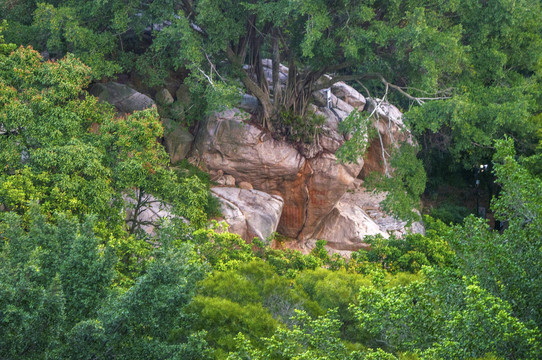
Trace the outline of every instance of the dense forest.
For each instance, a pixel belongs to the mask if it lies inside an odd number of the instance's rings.
[[[0,0],[0,359],[482,359],[541,359],[542,349],[542,4],[536,0],[88,0]],[[366,175],[365,186],[388,195],[381,206],[396,218],[423,223],[426,232],[384,237],[378,234],[364,237],[365,247],[343,256],[329,252],[323,239],[306,253],[276,245],[286,240],[279,233],[247,242],[240,235],[224,231],[218,202],[210,192],[215,180],[197,164],[184,160],[174,164],[164,144],[168,121],[195,132],[211,114],[237,107],[247,93],[256,101],[256,110],[245,118],[264,133],[302,148],[318,142],[324,119],[315,112],[315,93],[329,88],[344,81],[375,103],[394,103],[401,111],[412,140],[383,154],[384,170]],[[371,126],[373,112],[352,111],[338,129],[349,136],[337,151],[337,159],[345,164],[358,162],[380,134]],[[128,82],[160,104],[124,114],[89,90],[112,81]],[[152,223],[138,218],[144,206],[156,201],[166,205],[171,217]],[[186,89],[168,100],[166,88]]]

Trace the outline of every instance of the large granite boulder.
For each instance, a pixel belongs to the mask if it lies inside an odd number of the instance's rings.
[[[156,103],[148,96],[137,91],[126,85],[115,82],[109,82],[107,83],[97,83],[92,86],[89,91],[92,95],[96,96],[100,101],[109,103],[115,106],[120,114],[126,114],[134,112],[134,111],[143,110],[152,106]]]
[[[313,247],[317,240],[327,240],[326,248],[332,253],[338,252],[343,255],[362,249],[368,249],[369,245],[363,241],[366,235],[381,235],[386,238],[390,237],[387,233],[382,231],[369,215],[357,204],[349,201],[341,200],[330,213],[321,223],[319,228],[313,236],[313,239],[307,241],[307,248]]]
[[[271,135],[254,125],[244,122],[247,116],[238,110],[234,109],[212,115],[201,124],[194,146],[194,155],[199,156],[208,169],[212,171],[222,170],[224,174],[230,174],[238,181],[245,181],[250,183],[257,189],[266,190],[278,188],[281,182],[295,180],[299,172],[304,166],[305,160],[294,147],[287,143],[273,139]]]
[[[255,236],[263,240],[267,238],[276,231],[282,211],[284,203],[281,197],[275,195],[271,195],[261,191],[244,189],[229,187],[214,187],[210,190],[214,196],[217,197],[221,204],[221,211],[225,221],[229,226],[228,231],[239,234],[244,239],[250,242]]]
[[[377,99],[365,98],[354,89],[344,83],[336,83],[329,89],[320,90],[313,93],[312,112],[325,118],[320,134],[313,144],[292,143],[278,138],[251,121],[258,108],[258,100],[252,96],[245,95],[239,106],[242,110],[234,109],[212,115],[201,123],[190,158],[217,178],[233,177],[237,183],[249,183],[254,189],[281,196],[284,203],[277,231],[281,234],[297,240],[297,247],[302,248],[307,243],[323,237],[338,251],[351,251],[365,246],[362,239],[366,235],[382,234],[387,237],[389,232],[401,232],[405,224],[394,223],[380,211],[381,216],[374,213],[374,218],[345,193],[362,173],[373,170],[382,171],[380,139],[386,148],[396,146],[403,140],[411,141],[409,133],[405,132],[400,111],[391,105]],[[355,164],[340,164],[334,154],[351,134],[343,134],[339,132],[340,123],[355,109],[374,112],[374,124],[381,136],[377,140],[377,144],[371,142],[366,160],[361,159]],[[272,73],[270,60],[263,60],[264,72],[271,86]],[[279,77],[281,86],[285,86],[289,70],[281,64]],[[239,212],[232,209],[230,218],[235,218]],[[232,227],[241,226],[243,221],[238,224],[232,220]]]
[[[325,153],[320,156],[309,160],[311,173],[306,182],[309,196],[308,203],[303,231],[300,235],[304,238],[310,238],[321,221],[326,217],[356,178],[363,166],[363,160],[356,164],[340,164],[334,154]]]

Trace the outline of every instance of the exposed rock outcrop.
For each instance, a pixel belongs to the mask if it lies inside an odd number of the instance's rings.
[[[278,138],[251,121],[259,109],[258,99],[251,95],[244,95],[237,109],[216,113],[201,121],[195,138],[184,128],[167,119],[162,119],[166,128],[165,143],[173,164],[185,158],[189,150],[190,159],[210,173],[213,181],[228,187],[216,187],[211,190],[220,201],[225,220],[230,226],[229,231],[237,233],[248,241],[254,237],[265,238],[275,231],[283,235],[297,240],[295,247],[309,249],[318,238],[326,240],[331,251],[345,254],[365,247],[364,236],[379,234],[385,237],[404,234],[406,223],[385,215],[379,205],[383,197],[364,191],[360,180],[372,171],[383,173],[387,170],[382,158],[401,142],[412,143],[411,136],[403,124],[401,112],[394,106],[378,99],[366,98],[347,84],[339,82],[326,89],[313,92],[312,112],[325,118],[316,141],[311,144],[293,143]],[[340,164],[334,154],[351,135],[339,132],[339,126],[353,110],[364,111],[367,116],[374,115],[373,124],[380,135],[371,139],[366,156],[355,164]],[[94,94],[116,106],[120,112],[130,112],[153,105],[152,99],[121,84],[95,84]],[[191,101],[188,86],[180,85],[175,91],[163,89],[157,95],[163,116],[181,122]],[[279,79],[282,87],[287,84],[288,68],[280,64]],[[272,88],[271,60],[263,60],[264,72]],[[423,226],[413,225],[414,231],[423,231]]]
[[[261,191],[244,189],[229,187],[215,187],[211,189],[213,195],[218,198],[221,204],[221,210],[225,222],[229,224],[228,231],[239,234],[245,240],[249,241],[256,237],[263,239],[267,238],[276,231],[282,211],[284,203],[281,197],[274,195],[270,195]]]
[[[239,110],[231,110],[215,114],[207,119],[201,127],[194,146],[194,152],[210,172],[222,172],[233,176],[237,182],[248,182],[256,189],[281,196],[284,200],[284,208],[278,231],[287,236],[301,239],[312,234],[322,217],[328,214],[342,195],[357,176],[363,164],[339,164],[334,154],[325,152],[313,157],[302,155],[293,144],[273,139],[269,133],[252,124],[243,122],[245,117]],[[335,132],[334,136],[337,142],[344,142],[344,138]]]
[[[402,226],[383,216],[373,218],[353,201],[341,200],[346,191],[360,174],[374,170],[383,172],[381,143],[387,150],[399,141],[408,141],[410,135],[403,131],[402,115],[396,107],[375,99],[367,99],[345,83],[336,83],[329,89],[313,92],[312,112],[326,118],[317,142],[310,144],[295,144],[275,139],[266,131],[249,121],[250,115],[235,109],[212,115],[200,127],[192,153],[207,170],[215,174],[219,172],[233,176],[237,183],[249,183],[256,189],[272,194],[280,195],[285,203],[277,230],[283,235],[302,241],[324,237],[338,249],[351,250],[363,246],[363,235],[379,233],[385,235]],[[340,164],[334,154],[346,140],[347,136],[338,132],[339,124],[355,109],[366,110],[377,115],[373,121],[381,135],[371,143],[365,161],[361,159],[357,164]],[[258,103],[253,96],[245,95],[239,107],[252,114],[257,113]],[[282,87],[286,84],[288,69],[281,64],[279,77]],[[271,86],[271,60],[264,60],[264,72]]]

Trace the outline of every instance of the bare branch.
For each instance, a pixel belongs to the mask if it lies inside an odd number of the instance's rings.
[[[372,97],[370,93],[370,92],[361,81],[357,80],[355,81],[365,90],[368,97]]]

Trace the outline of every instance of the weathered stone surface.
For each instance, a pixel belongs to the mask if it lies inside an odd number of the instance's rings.
[[[348,103],[334,95],[333,93],[330,93],[330,101],[331,109],[338,110],[340,111],[340,118],[343,119],[354,110],[354,107]],[[324,108],[328,108],[327,95],[327,90],[323,90],[315,91],[312,95],[315,104],[319,107]]]
[[[194,150],[209,171],[222,171],[235,177],[238,182],[249,182],[256,189],[279,195],[284,199],[284,211],[279,227],[280,233],[293,238],[303,237],[307,234],[312,234],[320,219],[328,213],[360,171],[362,164],[352,165],[339,164],[334,155],[317,150],[313,157],[301,155],[292,144],[276,140],[254,125],[243,122],[239,111],[232,110],[211,116],[200,129],[195,145]]]
[[[169,119],[163,119],[165,144],[166,150],[170,156],[171,163],[174,164],[184,159],[190,150],[194,139],[193,135],[183,126],[176,123]]]
[[[251,124],[243,123],[244,116],[239,110],[230,110],[213,115],[201,124],[193,152],[193,156],[198,158],[201,165],[211,172],[221,171],[234,176],[237,182],[248,182],[256,189],[282,196],[284,200],[286,210],[295,212],[296,216],[294,221],[285,225],[281,225],[282,231],[295,238],[300,231],[304,222],[302,217],[305,198],[300,189],[304,179],[302,175],[306,160],[292,145],[274,139],[266,132]]]
[[[375,115],[385,121],[390,121],[396,124],[400,129],[404,128],[404,124],[402,118],[402,114],[400,110],[396,107],[392,105],[387,102],[382,102],[381,99],[375,98],[367,98],[367,106],[366,111],[369,113],[375,112]],[[375,107],[377,110],[375,111]]]
[[[372,111],[368,105],[372,100],[374,109],[378,101],[365,98],[354,89],[343,83],[333,85],[330,92],[323,90],[313,93],[314,102],[311,106],[311,112],[324,116],[326,120],[315,144],[294,144],[274,139],[269,132],[250,122],[250,117],[245,113],[235,109],[216,114],[204,121],[200,127],[191,157],[197,163],[212,174],[223,174],[215,178],[222,178],[227,174],[233,176],[238,184],[247,183],[256,189],[281,196],[284,204],[277,231],[283,235],[297,240],[297,246],[301,248],[324,235],[337,251],[347,252],[364,246],[363,235],[380,233],[388,237],[388,232],[401,231],[401,224],[391,225],[389,219],[382,217],[371,218],[369,210],[354,202],[343,203],[343,195],[365,169],[384,171],[379,162],[381,155],[380,140],[370,147],[366,161],[361,160],[359,164],[347,165],[338,163],[334,154],[351,134],[341,134],[338,130],[340,124],[355,108]],[[396,141],[408,139],[410,135],[404,135],[401,114],[398,109],[384,102],[376,111],[378,115],[374,123],[381,135],[385,147],[397,146]],[[239,107],[251,114],[257,113],[258,101],[252,96],[246,95]],[[272,75],[271,60],[264,60],[264,73],[270,83]],[[281,65],[279,77],[282,87],[286,84],[288,69]]]
[[[224,112],[215,114],[203,122],[197,137],[194,153],[198,154],[209,170],[220,170],[235,177],[236,181],[246,181],[251,183],[255,188],[264,190],[278,187],[278,183],[295,179],[304,165],[305,160],[294,147],[284,142],[275,140],[264,131],[253,125],[242,122],[245,117],[237,110],[229,110]]]
[[[221,202],[221,209],[224,216],[224,220],[230,225],[229,231],[237,233],[245,239],[249,241],[256,237],[264,240],[276,231],[283,207],[284,203],[281,197],[274,195],[270,195],[261,191],[227,187],[215,187],[210,190]]]
[[[158,104],[163,105],[168,105],[173,103],[174,101],[173,97],[169,91],[165,88],[162,89],[156,93],[156,100]]]
[[[224,175],[225,184],[224,185],[232,187],[235,186],[235,178],[233,176],[229,175]]]
[[[313,237],[315,239],[327,240],[327,248],[342,251],[356,251],[363,248],[369,248],[368,244],[364,243],[364,237],[368,235],[375,235],[379,234],[388,239],[389,235],[381,230],[379,226],[365,213],[362,208],[355,203],[341,200],[334,208],[321,224],[320,227]]]
[[[346,138],[338,132],[338,127],[341,120],[337,115],[337,112],[327,108],[316,108],[315,114],[319,116],[323,116],[326,120],[322,128],[321,133],[319,137],[319,145],[325,150],[331,153],[335,153],[344,142]]]
[[[258,109],[259,104],[258,99],[254,96],[246,94],[244,94],[239,105],[239,108],[251,114],[256,114]]]
[[[138,110],[142,110],[150,107],[155,104],[151,98],[133,89],[126,85],[114,82],[110,82],[108,83],[99,83],[95,84],[90,88],[89,92],[93,95],[98,97],[100,101],[109,103],[115,106],[119,112],[124,114],[131,113]]]
[[[358,92],[353,88],[349,86],[343,82],[336,82],[331,88],[333,94],[337,97],[353,107],[357,109],[363,109],[366,103],[365,97]]]
[[[238,185],[239,188],[249,190],[253,190],[253,188],[252,184],[251,184],[247,182],[239,182]]]
[[[320,108],[328,108],[328,94],[327,90],[323,89],[323,90],[316,91],[312,93],[312,97],[314,104],[318,106]],[[330,93],[330,103],[332,104],[337,102],[337,97],[332,93]]]
[[[239,208],[233,203],[223,198],[219,197],[215,195],[219,200],[220,204],[220,212],[221,212],[223,221],[227,223],[228,225],[227,231],[236,234],[240,236],[245,240],[253,240],[249,236],[247,230],[247,221],[244,215]]]

